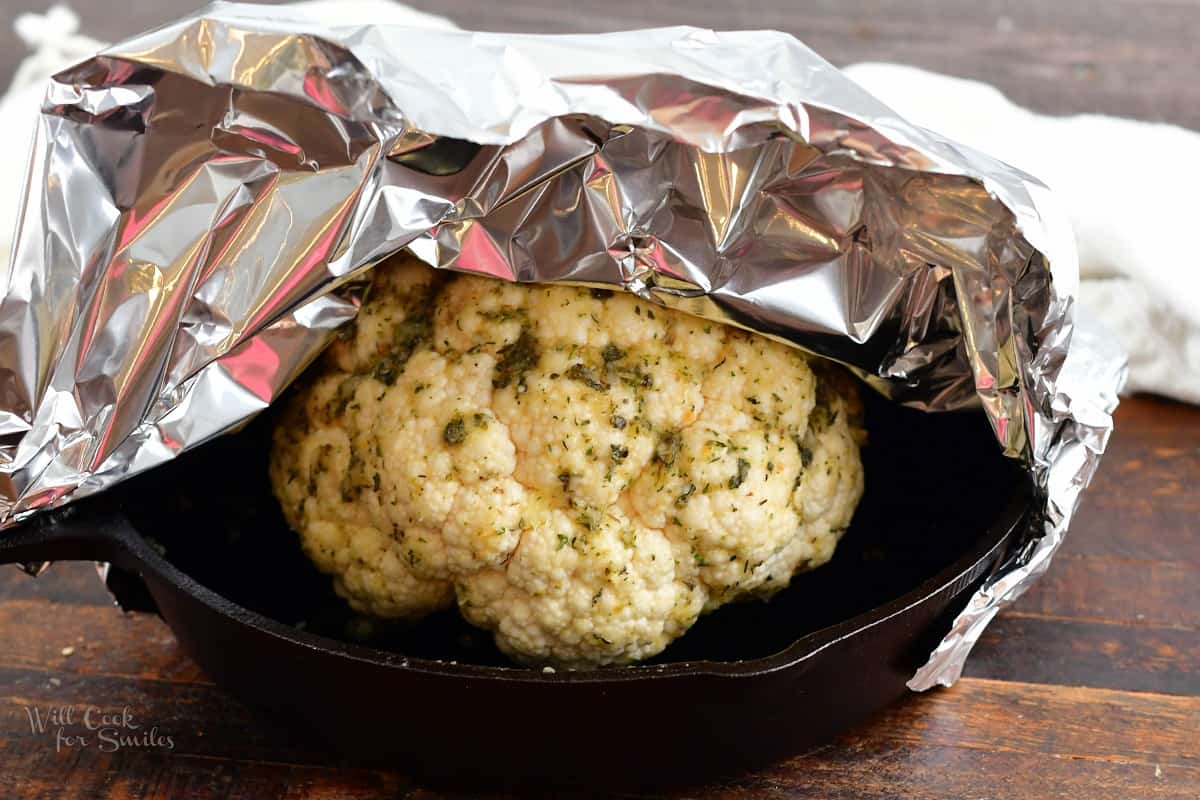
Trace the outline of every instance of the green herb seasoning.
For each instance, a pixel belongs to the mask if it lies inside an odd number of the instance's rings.
[[[696,491],[697,487],[694,483],[689,482],[683,493],[676,497],[674,503],[676,506],[681,507],[685,506]]]
[[[602,352],[602,358],[604,362],[609,363],[621,360],[626,357],[626,353],[618,347],[610,343],[606,345]]]
[[[424,287],[413,306],[414,311],[394,326],[390,348],[376,363],[371,373],[376,379],[388,386],[393,385],[403,371],[408,361],[416,350],[430,338],[433,323],[432,312],[436,298],[445,282],[435,281]]]
[[[482,311],[478,312],[481,317],[490,321],[497,322],[504,322],[516,319],[525,319],[527,315],[526,309],[520,308],[516,309],[508,308],[498,309]]]
[[[515,383],[520,388],[525,389],[525,374],[536,366],[540,357],[535,339],[527,329],[523,329],[517,340],[499,349],[499,358],[495,367],[492,384],[496,388],[504,388]]]
[[[358,376],[350,376],[340,382],[334,397],[327,406],[327,412],[331,418],[338,418],[344,415],[354,399],[359,384],[362,379]]]
[[[604,391],[609,388],[608,384],[603,381],[596,370],[586,366],[581,362],[577,362],[570,367],[565,374],[567,378],[583,383],[593,390]]]
[[[682,439],[680,435],[677,431],[671,431],[663,435],[660,439],[656,447],[654,458],[657,462],[667,466],[673,466],[682,448]]]
[[[443,438],[446,444],[453,445],[461,444],[467,437],[467,431],[465,423],[462,416],[456,416],[444,427]]]
[[[749,473],[750,464],[746,459],[737,458],[737,469],[735,475],[730,478],[728,485],[729,489],[736,489],[740,487]]]

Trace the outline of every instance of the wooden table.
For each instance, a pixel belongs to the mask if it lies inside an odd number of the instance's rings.
[[[689,796],[864,798],[1200,798],[1200,409],[1139,397],[1122,405],[1109,454],[1051,571],[1032,591],[991,625],[955,688],[916,696],[827,747],[726,784],[691,790]],[[218,690],[182,653],[158,619],[115,612],[90,566],[69,563],[36,582],[11,570],[0,572],[0,749],[0,793],[13,798],[311,798],[442,797],[396,774],[350,768],[252,714]],[[784,0],[609,0],[605,2],[421,0],[416,5],[448,14],[467,27],[548,31],[593,30],[687,22],[717,27],[775,27],[796,33],[837,63],[866,59],[900,60],[994,82],[1020,102],[1053,112],[1106,111],[1200,127],[1200,83],[1196,79],[1200,0],[1090,0],[957,3],[946,0],[809,0],[801,5]],[[138,721],[172,737],[173,748],[122,749],[114,755],[70,746],[56,753],[52,736],[32,733],[25,707],[130,708]],[[87,33],[110,39],[164,20],[190,7],[188,0],[113,4],[108,0],[76,0]],[[0,77],[10,74],[21,48],[6,30],[0,34]],[[9,11],[36,7],[31,0],[4,0]]]

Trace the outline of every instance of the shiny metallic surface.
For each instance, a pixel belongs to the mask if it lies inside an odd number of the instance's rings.
[[[953,681],[986,622],[1044,570],[1105,447],[1124,363],[1103,335],[1073,336],[1077,267],[1072,233],[1048,191],[1032,177],[904,122],[793,38],[776,32],[717,33],[688,28],[558,37],[406,29],[369,22],[325,28],[284,7],[218,4],[176,23],[117,45],[52,80],[41,115],[15,252],[0,305],[0,522],[6,525],[113,485],[241,424],[270,404],[356,310],[365,272],[403,247],[434,266],[536,283],[563,281],[624,289],[653,301],[756,331],[844,362],[886,396],[932,412],[982,405],[1005,455],[1024,460],[1041,496],[1027,545],[976,596],[911,685],[915,690]]]

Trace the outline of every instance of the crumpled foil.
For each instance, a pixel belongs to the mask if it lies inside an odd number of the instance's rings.
[[[722,33],[683,27],[600,35],[540,36],[409,29],[356,20],[330,28],[285,7],[217,4],[180,21],[112,47],[51,81],[39,122],[18,238],[0,306],[0,524],[5,526],[110,486],[238,426],[269,405],[357,310],[364,272],[402,247],[434,266],[517,280],[606,286],[780,339],[843,362],[894,400],[934,412],[982,405],[1005,455],[1023,460],[1039,492],[1027,539],[975,596],[910,687],[953,682],[985,624],[1045,569],[1106,444],[1124,363],[1104,336],[1080,336],[1073,321],[1077,266],[1072,233],[1048,189],[1016,169],[905,122],[789,35],[767,31]]]

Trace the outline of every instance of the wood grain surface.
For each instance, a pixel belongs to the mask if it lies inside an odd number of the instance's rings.
[[[677,797],[750,798],[1200,798],[1200,410],[1153,398],[1136,398],[1122,405],[1108,456],[1064,546],[1046,577],[989,627],[955,688],[914,696],[829,746],[728,783],[682,790]],[[289,731],[264,722],[218,689],[185,657],[158,618],[115,611],[90,565],[64,563],[39,580],[0,569],[0,796],[16,798],[121,798],[330,799],[451,797],[392,773],[351,768]],[[1021,103],[1056,113],[1099,111],[1200,127],[1199,0],[1104,0],[950,2],[946,0],[764,0],[679,0],[595,2],[416,0],[420,8],[447,14],[464,26],[493,30],[574,31],[685,23],[721,28],[777,28],[796,33],[837,64],[870,59],[901,61],[991,81]],[[129,709],[173,740],[174,748],[62,749],[32,727],[25,708]],[[74,0],[87,33],[108,40],[162,22],[192,7],[186,0],[111,4],[110,0]],[[0,79],[6,79],[22,55],[21,44],[0,24]],[[5,0],[0,8],[13,14],[41,4]]]

